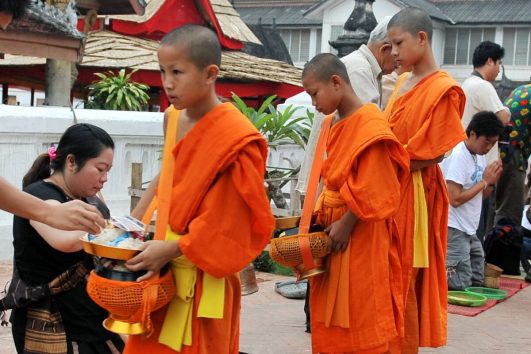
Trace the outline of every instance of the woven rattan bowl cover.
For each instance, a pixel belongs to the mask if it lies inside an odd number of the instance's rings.
[[[328,253],[328,248],[329,236],[323,232],[314,232],[316,233],[302,234],[272,239],[270,245],[270,249],[269,251],[271,259],[280,264],[290,267],[295,267],[303,263],[303,260],[299,243],[299,237],[308,237],[311,251],[313,259],[324,258]]]
[[[147,287],[151,285],[157,286],[157,298],[155,303],[149,310],[152,312],[162,307],[171,301],[175,294],[175,288],[172,271],[168,271],[158,279],[158,281],[149,280],[141,282],[131,281],[123,281],[104,278],[92,271],[88,279],[87,286],[88,293],[94,302],[106,310],[117,318],[124,320],[130,319],[135,322],[139,322],[139,318],[132,318],[142,311],[145,304],[145,298],[144,293]]]

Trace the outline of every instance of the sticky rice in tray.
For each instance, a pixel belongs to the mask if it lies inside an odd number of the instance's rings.
[[[98,235],[87,234],[81,238],[85,252],[100,257],[121,260],[127,260],[139,253],[141,244],[143,243],[143,238],[141,234],[134,232],[128,232],[113,226],[109,226]]]

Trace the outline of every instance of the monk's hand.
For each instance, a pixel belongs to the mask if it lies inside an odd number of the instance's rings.
[[[358,218],[349,210],[338,220],[333,223],[326,228],[325,231],[330,237],[329,248],[329,252],[337,253],[338,252],[344,252],[347,248],[350,241],[350,237],[354,226]]]
[[[138,282],[145,280],[158,273],[160,269],[173,259],[182,255],[182,252],[180,251],[178,241],[166,241],[154,240],[144,242],[141,247],[141,252],[133,258],[126,262],[126,267],[131,271],[138,271],[145,270],[148,272],[137,279]]]
[[[99,234],[106,223],[101,214],[95,207],[80,200],[74,200],[69,202],[55,205],[49,204],[50,212],[46,214],[43,223],[58,229],[69,231],[85,231],[94,234]]]

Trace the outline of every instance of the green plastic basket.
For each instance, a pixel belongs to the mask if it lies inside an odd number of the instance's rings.
[[[487,300],[486,296],[475,294],[470,292],[464,291],[448,291],[448,303],[456,305],[474,307],[483,306]]]
[[[481,287],[466,287],[465,291],[473,294],[485,296],[486,298],[491,299],[503,300],[508,295],[507,291],[497,289]]]

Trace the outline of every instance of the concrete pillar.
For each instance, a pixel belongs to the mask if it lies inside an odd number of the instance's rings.
[[[47,59],[46,63],[45,80],[45,98],[44,105],[57,106],[70,107],[70,96],[72,77],[72,62],[61,60]]]

